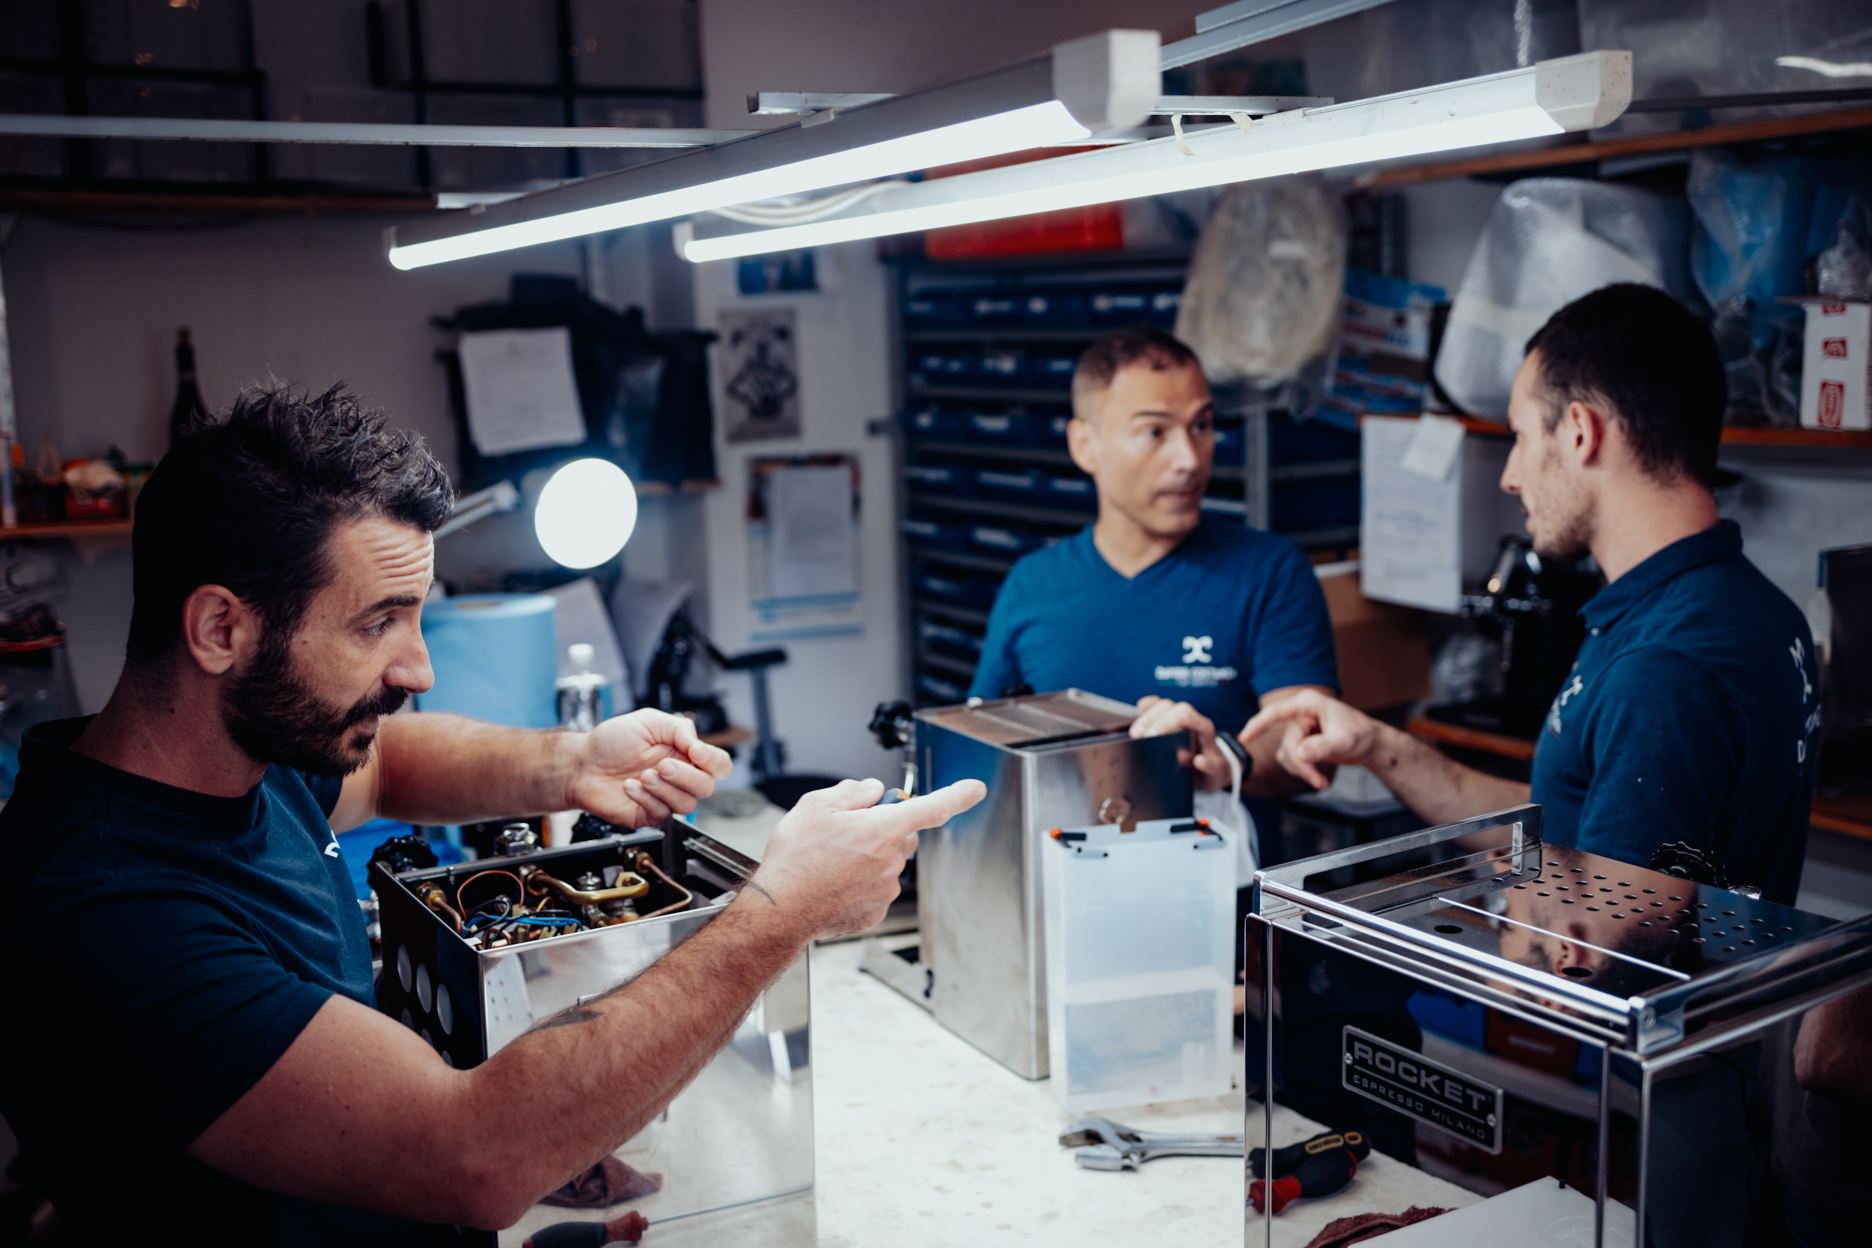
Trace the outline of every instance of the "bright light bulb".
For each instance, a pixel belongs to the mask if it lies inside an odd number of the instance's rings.
[[[580,569],[594,567],[611,559],[623,548],[634,530],[638,509],[636,493],[630,479],[619,466],[605,459],[589,458],[572,461],[556,471],[543,487],[535,511],[535,531],[541,546],[554,561],[566,567]]]

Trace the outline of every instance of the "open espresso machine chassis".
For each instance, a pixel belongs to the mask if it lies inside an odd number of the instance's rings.
[[[395,874],[376,867],[373,879],[380,900],[384,964],[378,995],[380,1010],[417,1031],[456,1068],[474,1067],[539,1022],[633,978],[719,915],[758,864],[679,820],[662,827],[559,848]],[[661,1177],[660,1190],[602,1209],[537,1204],[514,1226],[496,1234],[467,1231],[463,1242],[516,1247],[537,1230],[559,1223],[614,1219],[635,1208],[656,1224],[690,1217],[705,1236],[708,1215],[812,1189],[814,1161],[807,960],[803,956],[758,1000],[729,1043],[650,1125],[613,1154],[636,1171]],[[635,903],[645,918],[486,950],[472,946],[417,895],[427,883],[440,883],[446,896],[479,872],[494,869],[516,872],[524,866],[569,883],[593,875],[613,887],[627,871],[651,886]],[[810,1202],[795,1200],[769,1215],[811,1221]],[[637,862],[646,850],[663,875]],[[523,1104],[515,1113],[539,1112]]]
[[[1413,1159],[1492,1199],[1392,1234],[1399,1244],[1740,1245],[1767,1242],[1790,1174],[1799,1175],[1797,1148],[1816,1147],[1791,1052],[1803,1026],[1833,1026],[1813,1008],[1872,981],[1872,916],[1843,922],[1541,841],[1541,808],[1530,805],[1258,871],[1256,909],[1248,922],[1249,1086],[1273,1071],[1273,1097],[1249,1102],[1249,1142],[1274,1145],[1274,1101],[1335,1130],[1364,1129],[1381,1151]],[[1273,1223],[1249,1207],[1247,1243],[1273,1243]]]
[[[1127,735],[1137,707],[1074,689],[916,712],[915,745],[923,793],[969,777],[987,784],[986,799],[940,828],[923,833],[918,854],[918,942],[910,961],[875,940],[867,942],[865,968],[931,1010],[938,1022],[1022,1076],[1035,1080],[1049,1074],[1042,868],[1048,829],[1185,817],[1192,812],[1192,771],[1178,756],[1189,748],[1186,732],[1135,741]]]

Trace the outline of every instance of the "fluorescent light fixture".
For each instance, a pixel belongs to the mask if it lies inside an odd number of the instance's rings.
[[[1220,126],[1187,133],[1188,156],[1169,138],[890,188],[870,197],[840,216],[805,224],[678,238],[684,257],[697,262],[773,252],[1110,202],[1230,183],[1603,127],[1625,110],[1631,99],[1631,55],[1627,52],[1595,52],[1544,62],[1527,68],[1351,103],[1277,114],[1246,127]]]
[[[747,203],[856,183],[939,165],[1088,139],[1099,132],[1142,125],[1160,93],[1159,37],[1152,31],[1109,31],[1059,45],[1048,55],[949,85],[884,99],[852,109],[824,111],[779,129],[496,204],[390,230],[388,258],[397,268],[408,269]]]

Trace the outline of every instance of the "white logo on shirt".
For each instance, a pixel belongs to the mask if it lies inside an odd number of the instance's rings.
[[[1550,710],[1548,728],[1557,738],[1562,733],[1562,710],[1571,697],[1583,693],[1583,682],[1576,670],[1572,676],[1570,683],[1558,694]]]
[[[1181,641],[1185,651],[1181,662],[1187,665],[1211,663],[1212,636],[1187,636]]]
[[[336,858],[341,856],[340,846],[334,833],[332,839],[324,851],[325,856]]]

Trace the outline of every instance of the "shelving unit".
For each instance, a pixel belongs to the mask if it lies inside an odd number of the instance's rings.
[[[1770,426],[1729,426],[1724,428],[1721,441],[1726,445],[1752,445],[1863,450],[1872,450],[1872,431],[1832,430]],[[1484,436],[1505,437],[1510,434],[1505,423],[1459,415],[1458,420],[1468,432]]]
[[[19,525],[9,528],[0,528],[0,542],[31,539],[70,538],[126,536],[133,532],[133,523],[129,520],[99,520]]]
[[[909,260],[895,264],[898,444],[906,579],[904,599],[910,688],[922,706],[960,701],[970,685],[995,593],[1017,557],[1078,532],[1096,517],[1096,497],[1065,448],[1071,366],[1091,340],[1125,324],[1148,322],[1171,329],[1187,266],[1187,251],[1051,254],[964,262]],[[1205,509],[1289,534],[1307,545],[1349,544],[1356,540],[1357,438],[1344,432],[1326,449],[1290,446],[1291,421],[1243,406],[1218,391],[1218,447]],[[1350,516],[1293,507],[1291,499],[1333,490],[1342,512],[1350,486]]]

